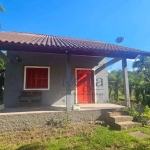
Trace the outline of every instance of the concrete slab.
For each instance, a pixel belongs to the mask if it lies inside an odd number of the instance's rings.
[[[90,110],[97,109],[120,109],[126,107],[124,106],[119,105],[108,103],[103,103],[101,104],[79,104],[82,111],[83,110],[89,110],[92,109]]]
[[[150,136],[141,132],[142,131],[135,131],[137,132],[132,132],[128,134],[131,135],[131,136],[139,138],[139,139],[150,138]]]
[[[37,113],[54,112],[59,112],[66,111],[66,106],[64,105],[54,105],[52,106],[41,106],[33,107],[35,106],[31,107],[32,106],[27,107],[23,107],[9,108],[4,108],[4,109],[0,111],[0,115],[11,114],[22,114]],[[115,104],[105,103],[103,104],[79,104],[80,106],[80,110],[74,110],[77,111],[94,110],[105,110],[120,109],[124,107],[124,106],[117,105]]]

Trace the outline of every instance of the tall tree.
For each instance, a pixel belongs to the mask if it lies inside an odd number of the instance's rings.
[[[6,11],[2,5],[0,3],[0,11],[5,12],[6,12]]]
[[[4,70],[6,68],[6,64],[0,57],[0,70]],[[0,11],[2,12],[6,12],[6,11],[2,5],[0,3]],[[6,53],[5,52],[5,54],[6,54]]]
[[[117,102],[119,99],[119,88],[123,86],[123,81],[122,70],[116,71],[115,69],[114,71],[110,71],[112,72],[108,74],[109,89],[109,99],[112,91],[113,90],[114,91]]]
[[[133,68],[136,68],[138,72],[140,72],[146,70],[150,70],[150,57],[139,55],[133,64]]]

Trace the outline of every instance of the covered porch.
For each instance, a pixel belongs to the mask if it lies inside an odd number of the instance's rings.
[[[91,92],[95,97],[97,91],[100,91],[102,86],[105,85],[106,88],[103,88],[103,93],[107,95],[105,95],[105,102],[100,98],[95,98],[91,100],[89,104],[83,103],[82,101],[78,101],[78,95],[74,92],[76,95],[72,99],[72,90],[76,91],[79,93],[75,82],[73,89],[72,88],[72,84],[70,87],[70,82],[65,82],[64,86],[64,94],[65,92],[64,98],[60,100],[65,102],[65,107],[61,107],[61,104],[57,107],[51,106],[33,107],[15,108],[6,108],[2,111],[6,113],[11,111],[17,112],[44,111],[43,108],[47,111],[65,111],[63,110],[71,111],[74,104],[81,102],[82,104],[79,104],[81,109],[79,110],[106,109],[111,109],[122,108],[122,106],[111,104],[108,103],[109,99],[108,98],[108,86],[107,81],[103,84],[102,78],[107,78],[107,74],[106,69],[108,66],[113,64],[121,60],[122,62],[122,67],[124,83],[124,94],[126,102],[126,106],[130,107],[129,85],[128,78],[127,63],[127,59],[132,59],[136,58],[140,54],[146,55],[150,55],[149,52],[142,51],[135,49],[125,47],[96,41],[85,40],[68,38],[52,36],[42,35],[26,33],[12,32],[0,32],[0,50],[6,50],[12,55],[5,56],[1,51],[0,57],[7,62],[7,67],[11,65],[8,65],[11,63],[19,67],[21,73],[22,67],[27,64],[31,65],[32,61],[36,61],[36,65],[46,64],[47,63],[42,61],[47,58],[47,62],[52,62],[50,65],[58,63],[58,67],[61,66],[61,62],[59,63],[57,62],[59,58],[64,62],[65,81],[70,81],[72,74],[72,68],[75,72],[75,68],[81,68],[80,65],[75,65],[73,66],[71,62],[76,63],[74,62],[79,62],[78,58],[80,57],[80,62],[81,60],[86,64],[83,64],[87,67],[81,70],[86,70],[89,68],[85,65],[91,61],[91,58],[96,66],[91,65],[89,69],[94,70],[93,76],[98,75],[99,80],[97,85],[97,78],[92,77],[95,85]],[[53,63],[51,60],[54,56],[52,55],[60,55]],[[38,56],[36,55],[40,55],[41,59],[37,59],[33,60],[34,56]],[[106,63],[105,59],[107,57],[111,58],[113,59]],[[7,103],[12,103],[11,100],[7,98]],[[21,58],[25,58],[29,62],[23,62],[25,61]],[[6,104],[6,98],[4,101],[4,108]],[[104,71],[105,69],[105,73],[99,74]],[[22,88],[22,90],[26,90],[26,88]],[[11,93],[9,93],[9,97],[11,97]],[[19,65],[22,63],[21,68]],[[51,55],[49,59],[48,55]],[[47,90],[50,90],[48,86]],[[6,94],[4,91],[6,97],[8,90]],[[90,82],[92,86],[92,82],[90,81]],[[59,90],[61,88],[56,88]],[[57,96],[57,93],[54,94]],[[59,74],[59,72],[56,73]],[[55,91],[55,89],[52,90]]]

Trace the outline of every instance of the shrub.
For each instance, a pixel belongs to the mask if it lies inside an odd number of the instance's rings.
[[[141,116],[140,119],[141,117],[141,122],[145,125],[149,124],[150,122],[150,109],[147,104],[144,108],[144,109],[140,116]]]
[[[141,112],[137,111],[137,106],[138,108],[137,104],[133,104],[131,108],[127,108],[129,109],[127,110],[129,114],[130,115],[134,117],[133,119],[134,121],[138,121],[139,119],[140,113]]]
[[[134,117],[133,119],[134,121],[138,121],[142,123],[144,125],[150,124],[150,109],[147,104],[144,108],[142,105],[133,104],[131,108],[127,108],[129,109],[127,110],[129,114],[130,115]]]

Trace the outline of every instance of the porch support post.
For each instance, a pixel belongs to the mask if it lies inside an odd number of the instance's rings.
[[[66,85],[66,109],[67,111],[71,111],[72,108],[71,104],[72,106],[71,99],[71,85],[69,82],[68,84],[67,81],[69,81],[71,77],[71,69],[70,58],[70,54],[67,54],[66,57],[66,82],[67,84]]]
[[[128,74],[127,67],[127,63],[126,58],[123,58],[122,61],[122,68],[123,74],[124,88],[124,93],[127,107],[131,108],[130,107],[130,100],[129,87]]]

